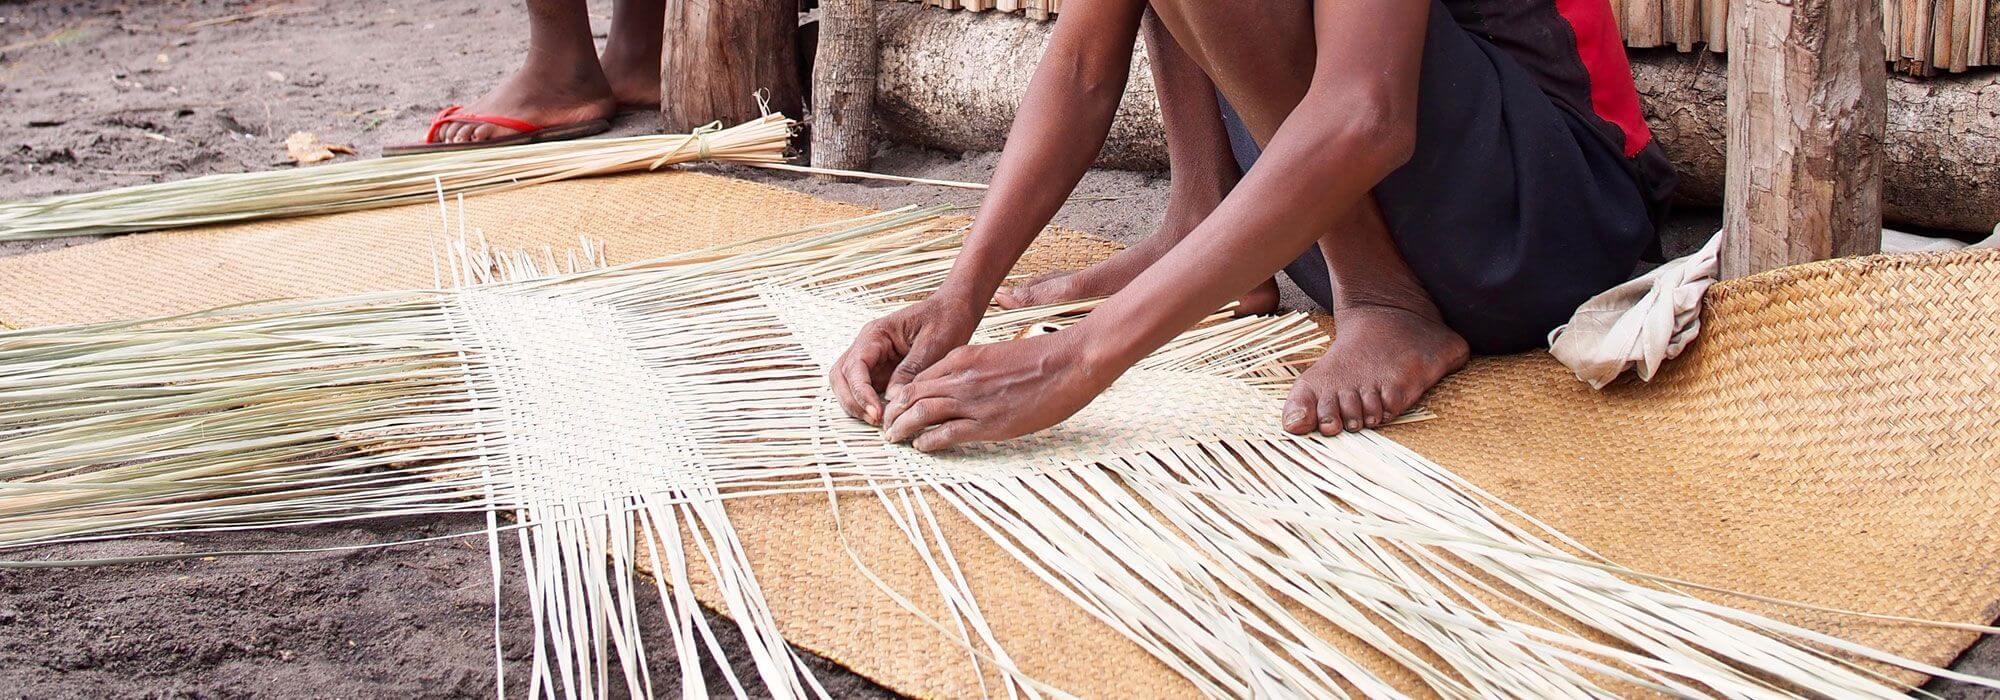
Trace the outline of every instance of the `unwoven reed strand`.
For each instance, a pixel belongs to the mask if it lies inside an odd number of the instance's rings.
[[[637,614],[639,596],[657,595],[665,607],[682,690],[702,693],[702,659],[723,651],[694,594],[697,571],[714,583],[715,603],[744,637],[762,692],[778,697],[828,696],[785,641],[731,517],[732,502],[779,493],[823,493],[840,522],[873,499],[905,536],[934,583],[927,591],[897,590],[839,528],[839,546],[880,592],[961,648],[993,696],[1067,696],[1021,667],[996,634],[939,519],[947,511],[964,518],[1033,575],[1209,695],[1401,695],[1410,681],[1383,675],[1384,662],[1443,697],[1601,697],[1641,689],[1680,695],[1894,697],[1902,692],[1881,670],[1897,668],[2000,687],[1687,594],[1700,586],[1624,569],[1380,434],[1295,437],[1274,429],[1201,432],[1123,446],[1068,445],[1066,456],[1009,461],[1003,447],[986,461],[933,463],[841,415],[824,393],[825,341],[804,342],[800,323],[826,323],[825,336],[935,287],[957,254],[956,233],[938,230],[937,210],[899,210],[828,226],[758,253],[707,250],[662,260],[514,281],[547,273],[531,258],[456,249],[440,262],[479,286],[246,305],[163,319],[0,333],[0,549],[136,534],[300,525],[397,514],[483,512],[498,594],[501,540],[513,540],[522,554],[536,643],[527,695],[597,697],[616,687],[646,697],[657,689]],[[1324,349],[1324,339],[1303,316],[1213,320],[1182,336],[1134,370],[1239,385],[1275,402],[1300,358]],[[596,329],[623,345],[579,348],[638,369],[560,364],[557,378],[505,370],[540,337]],[[993,313],[978,336],[990,340],[1089,309],[1085,304]],[[606,380],[625,388],[633,405],[620,409],[594,389]],[[1326,625],[1371,651],[1364,658],[1325,636]],[[757,688],[719,663],[734,695]],[[675,455],[681,438],[700,447],[698,459]],[[7,567],[102,563],[19,560]],[[1870,615],[1886,622],[1991,630]]]

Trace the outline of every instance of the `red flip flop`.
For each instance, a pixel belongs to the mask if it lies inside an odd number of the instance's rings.
[[[611,127],[610,119],[600,119],[546,127],[507,117],[462,113],[462,105],[453,105],[444,109],[434,118],[421,143],[384,147],[383,156],[394,156],[439,152],[471,150],[494,147],[546,142],[587,137],[608,131]],[[456,143],[440,143],[435,141],[439,128],[448,123],[485,123],[517,131],[518,133],[494,139]]]

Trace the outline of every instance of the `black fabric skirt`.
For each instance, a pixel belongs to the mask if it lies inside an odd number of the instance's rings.
[[[1465,337],[1475,354],[1513,353],[1545,346],[1547,332],[1565,322],[1582,301],[1629,278],[1641,256],[1657,249],[1656,217],[1663,209],[1664,188],[1642,188],[1632,163],[1575,115],[1548,96],[1512,58],[1455,22],[1444,7],[1433,1],[1422,62],[1416,144],[1412,158],[1372,190],[1396,244],[1450,326]],[[1332,311],[1330,275],[1316,245],[1285,269],[1287,274],[1316,302]],[[1248,171],[1260,152],[1240,119],[1223,99],[1223,119],[1239,166]]]

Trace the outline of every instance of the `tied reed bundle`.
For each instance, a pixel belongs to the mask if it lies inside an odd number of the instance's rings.
[[[355,161],[308,168],[222,175],[0,204],[0,241],[130,232],[235,221],[351,211],[414,203],[432,197],[436,188],[459,194],[484,194],[558,180],[658,168],[693,161],[781,164],[794,121],[778,113],[726,129],[717,124],[693,133],[565,141]]]
[[[1210,320],[1148,357],[1086,409],[1053,430],[934,456],[883,443],[877,431],[844,416],[825,390],[825,371],[859,326],[893,305],[935,289],[958,253],[955,233],[936,231],[936,211],[899,210],[829,226],[814,237],[747,254],[718,251],[541,278],[532,258],[453,248],[445,265],[475,286],[224,309],[173,318],[0,334],[0,549],[144,532],[277,526],[396,514],[484,511],[497,588],[502,534],[520,547],[536,637],[529,696],[597,697],[618,686],[639,697],[656,690],[635,610],[648,587],[663,601],[684,691],[701,692],[703,652],[720,655],[719,640],[694,599],[695,580],[712,581],[716,604],[739,628],[766,694],[790,698],[828,695],[785,643],[733,518],[749,498],[825,493],[840,549],[888,599],[957,644],[1011,696],[1067,695],[1018,667],[994,630],[939,516],[951,512],[1080,609],[1212,696],[1395,696],[1421,690],[1449,697],[1597,697],[1646,690],[1676,695],[1900,697],[1883,666],[1994,685],[1683,593],[1696,585],[1626,570],[1378,433],[1296,437],[1275,429],[1278,401],[1300,361],[1324,349],[1325,339],[1303,315]],[[850,540],[842,510],[877,501],[936,586],[938,616],[890,584]],[[1002,340],[1089,309],[1087,303],[990,314],[975,340]],[[750,688],[719,663],[736,695]]]

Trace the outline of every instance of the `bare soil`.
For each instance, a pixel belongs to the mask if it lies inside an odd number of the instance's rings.
[[[200,0],[0,3],[0,199],[17,199],[221,173],[287,167],[282,140],[293,131],[310,131],[373,158],[383,144],[415,141],[436,109],[474,98],[516,65],[525,44],[526,15],[517,3],[470,0],[355,0],[337,3]],[[484,539],[473,537],[380,548],[76,568],[0,570],[0,697],[493,697],[495,615]],[[150,538],[45,548],[7,558],[68,559],[227,550],[280,550],[405,541],[479,530],[484,522],[474,516],[443,516],[277,530]],[[1130,242],[1150,232],[1164,210],[1167,180],[1160,174],[1094,171],[1056,223]],[[740,168],[729,173],[863,205],[977,204],[979,193],[939,188],[840,182]],[[509,559],[499,609],[499,640],[510,693],[521,694],[532,637],[516,561]],[[876,160],[876,170],[924,177],[985,181],[997,156],[890,147]],[[1715,212],[1695,211],[1678,216],[1667,235],[1669,256],[1693,249],[1717,224]],[[816,674],[838,698],[893,695],[854,674],[814,658]],[[2000,644],[1980,644],[1955,666],[1969,673],[2000,675]],[[641,111],[621,116],[613,135],[656,131],[657,116]],[[89,237],[0,246],[0,256],[91,243]],[[672,659],[654,655],[661,693],[678,693]],[[609,0],[589,0],[600,34],[610,15]],[[2000,697],[1935,683],[1931,690],[1953,697]],[[655,600],[648,628],[663,629]]]

